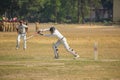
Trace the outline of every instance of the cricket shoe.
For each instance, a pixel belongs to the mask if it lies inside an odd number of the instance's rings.
[[[77,55],[75,55],[74,59],[78,59],[80,57],[77,53]]]
[[[59,59],[59,56],[56,56],[53,58],[58,59]]]
[[[16,49],[17,51],[20,47],[21,46],[16,45]]]
[[[20,49],[18,48],[20,47],[16,47],[16,50]]]
[[[26,49],[27,48],[23,48],[24,52]]]

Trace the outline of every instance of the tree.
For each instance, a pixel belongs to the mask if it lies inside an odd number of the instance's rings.
[[[4,0],[0,2],[0,16],[1,16],[11,7],[9,7],[11,4],[11,0]]]
[[[96,19],[98,19],[100,18],[99,14],[99,10],[98,9],[102,6],[107,9],[109,10],[110,14],[109,16],[111,16],[112,6],[112,0],[2,0],[0,4],[0,16],[4,15],[6,12],[6,17],[7,15],[10,19],[11,18],[15,16],[19,16],[19,18],[24,19],[26,19],[32,22],[36,21],[47,22],[60,22],[71,23],[84,23],[86,18],[88,18],[90,15],[91,10],[93,10],[94,8],[96,15]]]
[[[84,13],[85,15],[85,8],[86,4],[85,6],[85,0],[81,0],[81,7],[80,8],[81,12],[82,24],[84,24],[84,20],[85,16]]]
[[[80,12],[81,6],[81,0],[78,0],[78,23],[80,23],[80,16],[81,10]]]
[[[19,4],[20,8],[19,13],[20,17],[24,19],[28,19],[30,21],[34,22],[35,21],[39,21],[40,19],[40,18],[42,11],[43,7],[44,9],[44,4],[45,0],[19,0]]]
[[[88,16],[90,12],[90,5],[89,1],[91,0],[78,0],[78,23],[80,23],[84,24],[85,22],[85,16]]]
[[[101,0],[101,1],[103,8],[107,9],[108,11],[108,15],[110,19],[111,17],[111,16],[113,13],[113,0]]]

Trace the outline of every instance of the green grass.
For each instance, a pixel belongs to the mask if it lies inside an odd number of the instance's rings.
[[[27,41],[27,49],[25,52],[22,47],[23,47],[22,43],[21,41],[21,46],[19,50],[15,50],[16,43],[16,39],[17,35],[16,32],[0,32],[0,80],[120,80],[120,51],[120,28],[116,27],[95,26],[72,24],[71,25],[67,24],[55,24],[56,27],[64,34],[68,41],[68,42],[72,48],[78,52],[80,56],[80,59],[76,60],[74,60],[72,55],[71,55],[66,51],[62,45],[60,45],[59,49],[60,59],[57,60],[53,58],[53,54],[52,45],[56,40],[56,38],[49,38],[40,36],[36,36],[33,38]],[[98,44],[98,60],[94,62],[94,50],[93,48],[96,41]],[[30,25],[28,35],[31,35],[34,31],[34,24]],[[42,24],[41,23],[40,28],[44,28],[51,25],[52,24]]]

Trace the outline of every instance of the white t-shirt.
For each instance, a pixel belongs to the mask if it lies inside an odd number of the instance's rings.
[[[63,36],[56,28],[54,32],[52,35],[58,37],[60,39],[64,38],[63,37]]]
[[[28,26],[23,24],[21,25],[20,25],[17,27],[18,31],[18,33],[23,34],[27,33],[26,32],[26,28],[28,28]]]

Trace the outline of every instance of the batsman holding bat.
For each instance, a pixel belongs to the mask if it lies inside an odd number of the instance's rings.
[[[67,51],[71,53],[74,57],[75,59],[80,57],[79,56],[72,48],[71,49],[67,42],[66,38],[54,27],[50,27],[50,28],[37,30],[39,31],[37,33],[41,35],[49,37],[52,36],[56,36],[58,39],[58,41],[54,44],[53,45],[54,54],[56,59],[60,58],[59,57],[58,50],[58,46],[61,44],[63,44]],[[44,33],[41,33],[45,31],[50,31],[51,34],[42,34]]]
[[[28,26],[24,24],[22,20],[19,21],[20,25],[16,27],[17,33],[18,33],[17,42],[16,49],[19,49],[20,45],[20,38],[22,38],[24,43],[24,48],[23,48],[25,51],[26,47],[26,34],[28,30]]]

